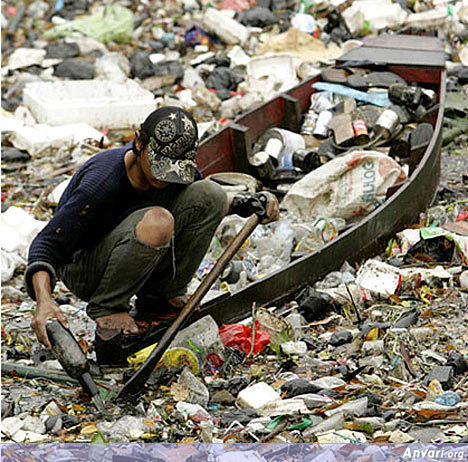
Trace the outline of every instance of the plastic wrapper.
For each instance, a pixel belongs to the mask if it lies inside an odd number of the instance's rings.
[[[255,354],[260,352],[269,344],[270,335],[268,332],[260,329],[258,321],[255,321],[255,335],[253,349],[252,348],[252,328],[241,324],[226,324],[220,327],[219,334],[225,346],[238,348],[248,355],[251,351]]]

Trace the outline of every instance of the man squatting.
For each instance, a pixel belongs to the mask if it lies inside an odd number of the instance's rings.
[[[254,213],[262,214],[264,223],[279,219],[279,207],[275,196],[269,193],[241,193],[230,198],[216,182],[202,178],[195,165],[198,142],[197,126],[191,114],[177,107],[166,106],[151,113],[136,132],[134,141],[122,147],[101,152],[90,159],[75,173],[60,200],[53,217],[31,244],[25,278],[28,293],[37,303],[31,326],[40,342],[51,349],[45,326],[48,319],[57,319],[67,328],[67,319],[52,296],[58,276],[77,297],[87,302],[87,314],[97,323],[97,329],[111,329],[127,334],[139,334],[138,320],[160,319],[169,311],[181,310],[188,298],[187,287],[209,247],[212,238],[224,215],[231,213],[246,217]],[[135,307],[130,316],[130,298],[136,294]]]

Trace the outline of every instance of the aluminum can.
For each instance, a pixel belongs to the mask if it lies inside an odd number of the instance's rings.
[[[386,109],[380,116],[377,121],[376,124],[377,127],[384,130],[384,137],[387,137],[394,132],[398,125],[400,121],[398,114],[392,110]]]
[[[355,137],[355,142],[359,145],[363,145],[367,144],[370,140],[369,132],[368,131],[367,126],[364,120],[360,119],[359,120],[355,120],[353,123],[353,129]]]
[[[317,138],[322,138],[322,139],[327,137],[329,132],[329,124],[333,117],[333,113],[328,110],[320,112],[317,120],[315,129],[313,135]]]
[[[263,151],[259,151],[249,158],[249,162],[256,170],[258,174],[261,178],[272,179],[275,173],[275,167],[272,159],[270,155]]]
[[[305,115],[303,123],[301,127],[301,134],[308,135],[312,135],[314,131],[318,117],[318,115],[314,112],[310,111]]]

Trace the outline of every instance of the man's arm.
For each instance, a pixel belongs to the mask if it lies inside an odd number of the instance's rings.
[[[36,300],[35,290],[32,279],[36,272],[44,271],[49,274],[50,291],[53,292],[56,278],[56,270],[69,262],[73,254],[79,249],[88,244],[90,236],[94,235],[97,224],[109,222],[113,212],[113,204],[108,197],[115,197],[112,188],[98,172],[90,172],[81,179],[79,184],[45,227],[34,239],[29,248],[28,263],[25,274],[25,281],[27,290],[32,299]]]
[[[49,348],[51,347],[45,328],[48,319],[57,319],[67,328],[67,320],[52,296],[55,284],[56,270],[69,261],[74,252],[85,245],[94,231],[96,223],[109,221],[109,214],[112,214],[112,203],[109,204],[108,198],[113,197],[105,178],[97,172],[91,172],[82,178],[66,202],[56,213],[45,228],[36,237],[29,248],[28,265],[25,274],[25,281],[28,293],[38,303],[31,324],[39,341]]]
[[[31,325],[39,341],[44,344],[47,348],[51,349],[51,345],[46,332],[46,322],[50,319],[57,319],[68,329],[68,321],[53,298],[51,293],[50,274],[46,271],[37,271],[32,277],[32,282],[37,302],[37,307],[32,320]]]

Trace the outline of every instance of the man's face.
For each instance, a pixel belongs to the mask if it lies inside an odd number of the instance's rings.
[[[140,165],[146,180],[153,187],[158,189],[162,189],[166,187],[169,183],[154,178],[151,172],[148,155],[148,146],[146,146],[143,152],[140,153],[141,158]]]

